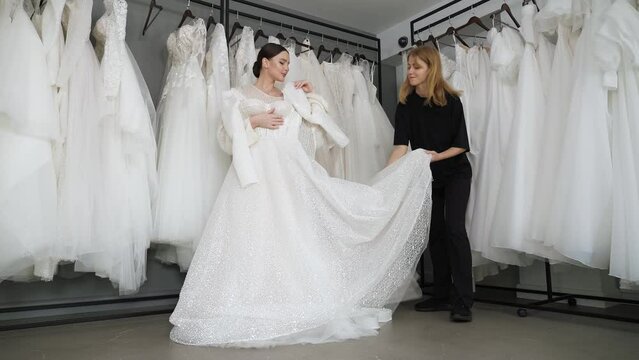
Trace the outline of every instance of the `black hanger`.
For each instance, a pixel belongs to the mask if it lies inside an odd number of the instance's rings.
[[[338,48],[340,47],[335,47],[331,52],[332,56],[338,55],[342,55],[342,51]]]
[[[476,16],[472,16],[468,21],[467,23],[457,28],[456,31],[462,30],[463,29],[472,25],[477,25],[483,29],[483,30],[487,31],[491,30],[485,25],[484,25],[480,18]]]
[[[277,38],[283,42],[287,40],[286,36],[284,36],[282,32],[283,28],[283,24],[281,22],[280,24],[280,33],[279,31],[276,35],[276,39]]]
[[[239,19],[239,12],[236,12],[236,20],[232,27],[231,31],[230,32],[229,39],[232,39],[233,37],[233,36],[238,29],[242,29],[244,27],[240,24]],[[238,42],[236,42],[233,44],[229,46],[232,46]]]
[[[256,33],[255,31],[254,37],[254,41],[256,41],[260,38],[268,39],[269,38],[264,32],[262,29],[258,29]]]
[[[206,26],[207,30],[209,29],[211,25],[217,25],[217,24],[214,17],[214,7],[211,3],[211,10],[208,17]]]
[[[147,30],[148,30],[159,14],[163,9],[163,7],[157,4],[155,0],[151,0],[149,5],[149,9],[146,18],[142,33],[143,37],[144,36]],[[154,8],[159,9],[151,19],[151,15],[152,13]]]
[[[259,28],[256,33],[255,31],[254,38],[254,42],[256,42],[259,38],[263,38],[268,40],[268,36],[266,35],[262,29],[262,18],[260,18],[260,24]]]
[[[319,61],[321,54],[325,52],[327,53],[331,53],[331,51],[325,47],[324,42],[324,37],[322,34],[321,43],[317,52],[317,57]]]
[[[526,5],[532,2],[535,6],[538,12],[540,10],[538,5],[536,1],[537,0],[524,0],[522,4],[522,6]]]
[[[514,30],[518,31],[519,30],[515,27],[507,23],[503,22],[499,19],[496,19],[496,14],[491,15],[491,17],[493,21],[493,25],[494,27],[494,22],[496,21],[503,26],[506,26],[511,28]]]
[[[497,13],[505,12],[507,13],[515,25],[516,27],[520,27],[520,25],[517,21],[512,12],[511,9],[508,4],[504,3],[501,6],[500,11]]]
[[[296,45],[301,46],[299,47],[307,49],[306,51],[310,50],[308,49],[313,49],[313,47],[297,40],[298,39],[294,36],[293,35],[294,31],[294,27],[292,25],[291,28],[291,33],[286,40],[290,40],[289,39],[294,41]]]
[[[307,34],[304,40],[300,46],[304,48],[304,50],[301,50],[300,53],[301,54],[314,50],[313,46],[310,45],[310,41],[309,37],[310,33],[310,30],[307,30]],[[308,44],[306,43],[308,40]]]
[[[190,0],[188,0],[187,3],[187,7],[182,16],[182,18],[178,26],[178,28],[180,28],[188,18],[195,19],[195,17],[191,11],[190,8]]]
[[[447,29],[448,30],[444,34],[436,38],[436,40],[438,40],[444,37],[449,36],[453,36],[464,45],[464,46],[469,47],[467,43],[457,34],[456,29],[452,26]]]

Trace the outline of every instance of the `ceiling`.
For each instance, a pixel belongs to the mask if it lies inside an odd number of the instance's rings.
[[[268,0],[269,3],[311,15],[338,24],[346,26],[376,35],[404,20],[418,14],[442,1],[439,0],[326,0]]]

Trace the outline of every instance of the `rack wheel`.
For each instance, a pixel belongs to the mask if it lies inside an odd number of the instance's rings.
[[[527,309],[523,308],[519,308],[517,311],[518,316],[521,317],[526,317],[528,316],[528,312]]]
[[[577,306],[577,300],[574,298],[568,298],[568,305],[572,307]]]

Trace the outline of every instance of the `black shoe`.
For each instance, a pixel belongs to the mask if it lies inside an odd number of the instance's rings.
[[[424,301],[418,302],[420,303],[415,304],[415,310],[421,312],[427,312],[446,311],[450,311],[452,307],[449,302],[441,299],[430,298]]]
[[[469,307],[462,303],[457,303],[453,308],[450,314],[450,320],[454,322],[472,322],[472,312]]]

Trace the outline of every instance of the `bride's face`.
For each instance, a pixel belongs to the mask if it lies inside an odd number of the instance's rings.
[[[289,70],[289,55],[287,51],[282,51],[282,52],[270,59],[266,60],[263,66],[267,72],[270,77],[276,81],[283,82]]]
[[[414,87],[426,81],[427,76],[428,72],[428,65],[422,60],[416,56],[410,56],[408,59],[408,66],[407,77],[410,85]]]

